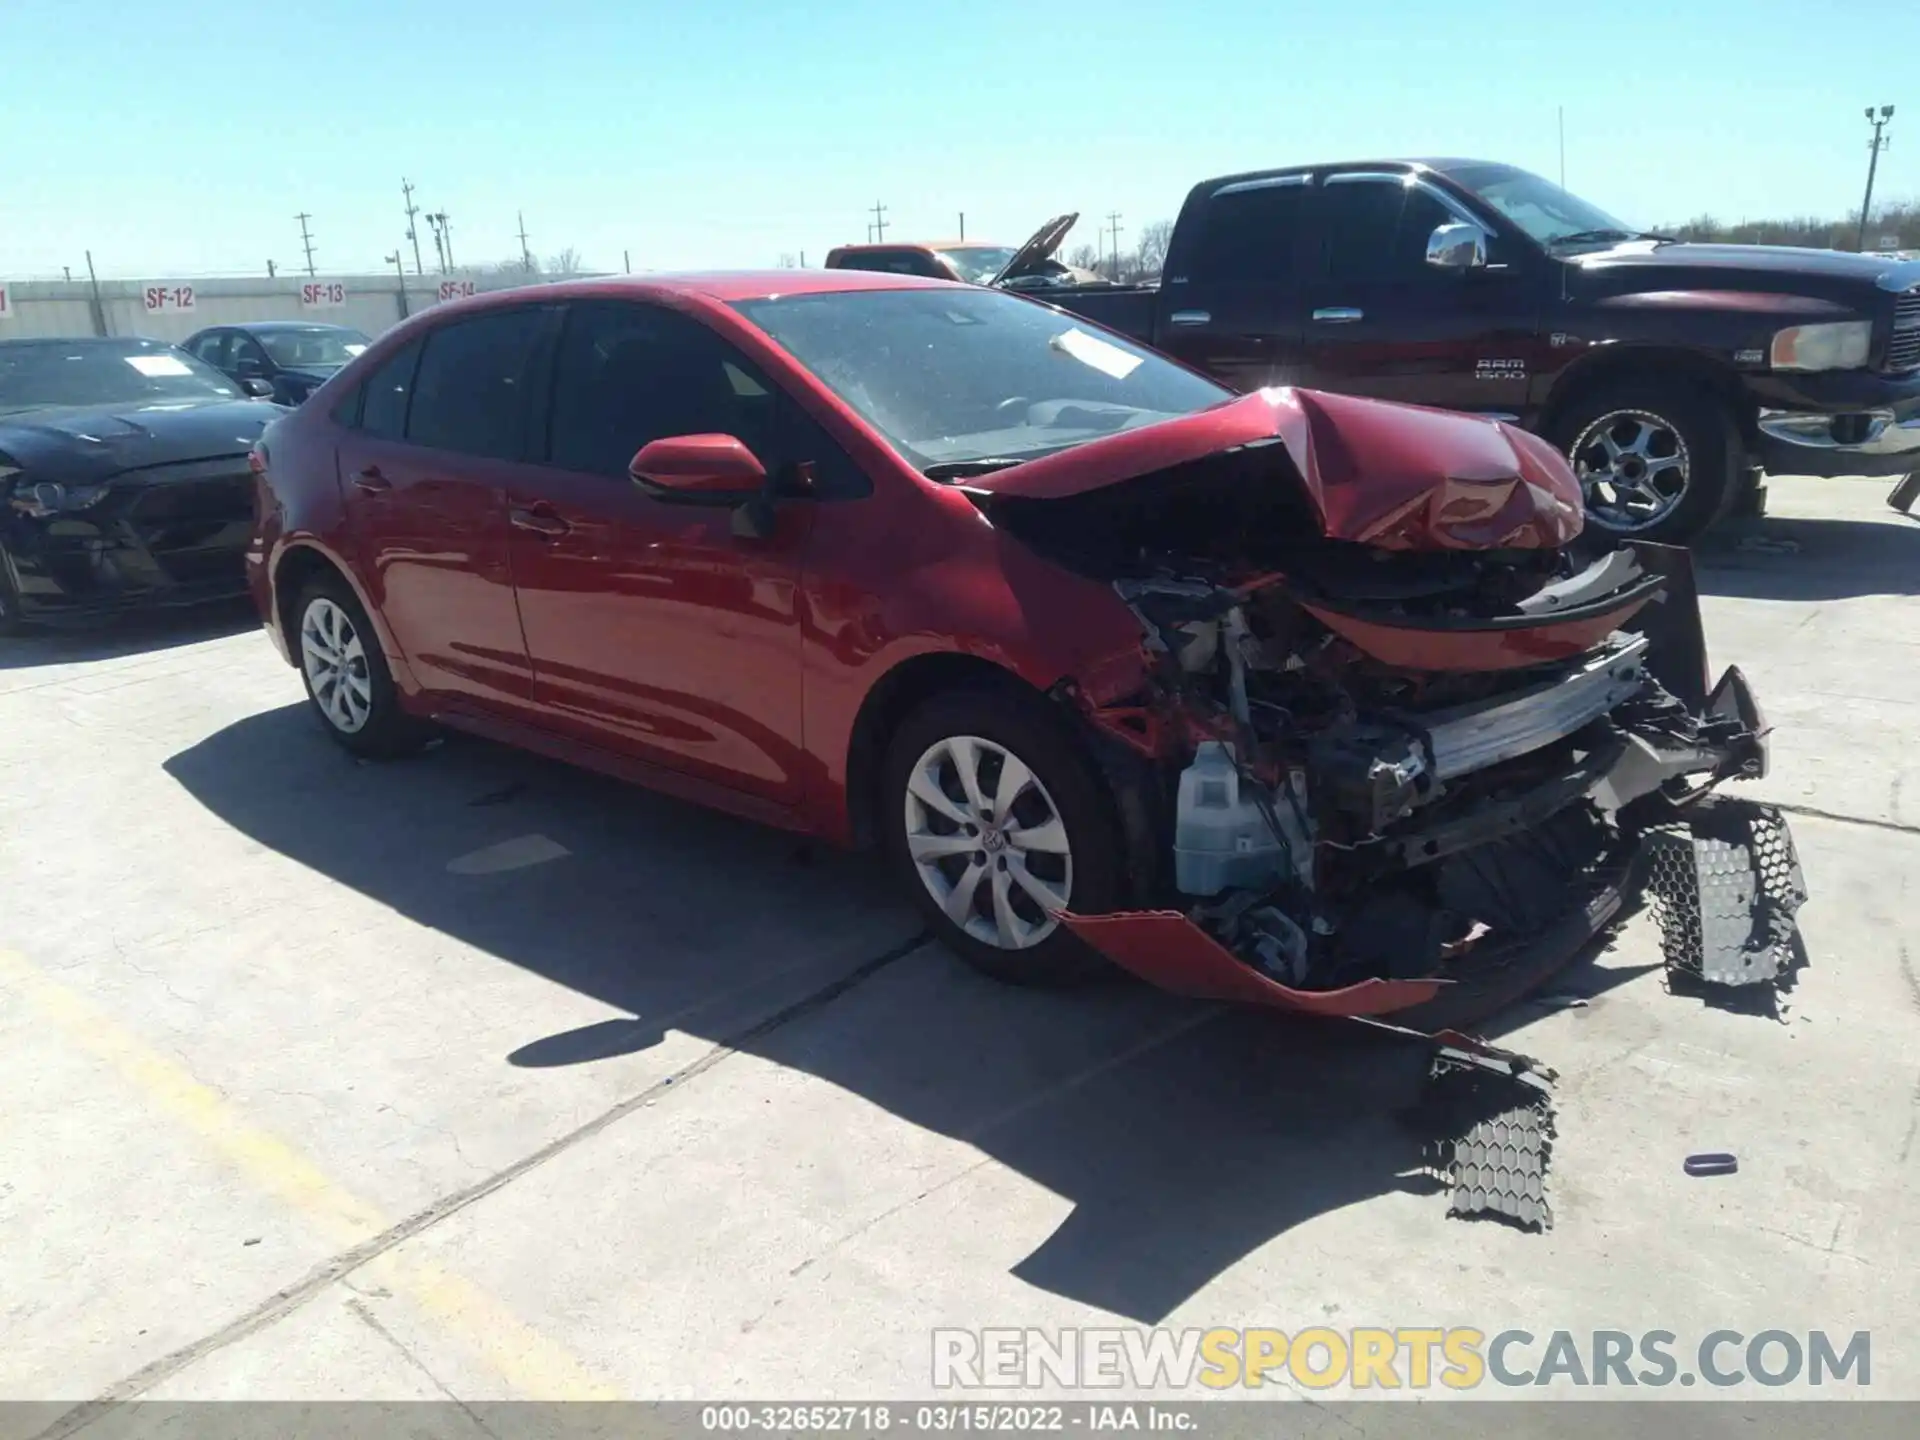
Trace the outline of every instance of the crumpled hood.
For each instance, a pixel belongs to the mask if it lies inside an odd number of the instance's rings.
[[[155,465],[246,453],[258,439],[265,423],[287,412],[282,408],[259,400],[232,401],[211,399],[165,403],[51,408],[0,417],[0,448],[30,474],[51,469],[57,472],[51,478],[82,481]]]
[[[1244,447],[1278,444],[1317,514],[1326,537],[1391,550],[1550,549],[1564,546],[1580,533],[1584,515],[1580,488],[1567,461],[1548,443],[1509,424],[1446,411],[1301,389],[1272,389],[1249,394],[1198,413],[1115,435],[965,482],[967,487],[1000,496],[1040,499],[1076,495]]]

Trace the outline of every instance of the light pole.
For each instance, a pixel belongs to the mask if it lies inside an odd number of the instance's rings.
[[[1873,190],[1879,153],[1888,147],[1891,139],[1883,136],[1883,132],[1894,113],[1894,106],[1889,104],[1880,106],[1877,118],[1873,106],[1866,107],[1865,116],[1875,129],[1870,144],[1870,163],[1856,249],[1864,253]]]

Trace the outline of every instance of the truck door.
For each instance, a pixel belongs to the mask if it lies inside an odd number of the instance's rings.
[[[1293,175],[1223,184],[1194,216],[1201,232],[1170,258],[1154,337],[1158,347],[1237,390],[1250,391],[1267,385],[1295,383],[1300,363],[1303,325],[1302,259],[1310,176]]]
[[[1529,374],[1537,357],[1540,303],[1531,269],[1504,264],[1496,247],[1486,269],[1446,270],[1426,263],[1427,240],[1438,225],[1460,222],[1477,223],[1465,207],[1415,175],[1350,171],[1324,177],[1314,193],[1306,298],[1305,386],[1458,410],[1520,415],[1526,412]]]

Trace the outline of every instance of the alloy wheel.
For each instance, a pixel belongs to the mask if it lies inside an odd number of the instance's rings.
[[[1026,949],[1043,941],[1058,925],[1056,914],[1069,904],[1073,878],[1071,846],[1060,813],[1047,789],[1024,762],[1003,746],[977,736],[961,735],[938,740],[923,752],[910,773],[904,803],[907,850],[920,880],[949,919],[969,936],[1000,949]]]
[[[1586,511],[1606,527],[1618,531],[1646,530],[1667,517],[1685,496],[1691,474],[1691,458],[1685,442],[1672,422],[1646,410],[1622,409],[1597,417],[1582,430],[1567,453],[1582,487]]]
[[[352,620],[339,604],[323,596],[309,602],[301,621],[301,660],[314,698],[329,723],[344,734],[356,734],[367,724],[372,712],[372,688],[365,647]]]

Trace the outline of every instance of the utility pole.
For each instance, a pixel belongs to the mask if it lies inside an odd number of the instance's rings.
[[[444,274],[449,270],[447,252],[442,233],[442,218],[437,212],[427,212],[426,217],[432,230],[440,272]]]
[[[965,241],[965,219],[964,210],[959,213],[959,239]]]
[[[534,269],[534,262],[528,247],[528,236],[525,230],[523,212],[515,212],[519,227],[518,233],[522,249],[523,268],[530,274]]]
[[[302,212],[295,217],[300,224],[302,242],[306,256],[306,269],[311,279],[316,273],[313,258],[313,248],[308,223],[312,216],[307,212]]]
[[[1120,277],[1120,263],[1118,245],[1121,229],[1119,222],[1122,217],[1119,211],[1108,213],[1107,219],[1112,239],[1112,253],[1113,277],[1117,282]]]
[[[453,269],[455,265],[451,242],[450,219],[446,211],[442,210],[438,214],[440,228],[444,238],[446,261],[449,270]]]
[[[72,278],[71,266],[63,266],[64,275],[67,282],[71,282]]]
[[[1564,190],[1566,181],[1565,168],[1565,146],[1564,105],[1558,108],[1559,148],[1559,179],[1560,187]]]
[[[401,318],[406,319],[410,313],[405,288],[405,272],[400,248],[396,247],[396,251],[383,259],[395,266],[398,279],[398,302]]]
[[[1883,137],[1883,131],[1894,113],[1894,106],[1889,104],[1880,106],[1877,119],[1873,107],[1866,107],[1865,116],[1875,129],[1870,144],[1870,163],[1858,234],[1857,250],[1864,252],[1870,213],[1870,209],[1879,153],[1890,146],[1890,137]]]
[[[419,212],[412,200],[413,188],[409,180],[403,177],[402,185],[407,223],[405,238],[411,243],[416,264],[416,274],[424,274],[415,222],[415,218]]]
[[[877,201],[872,209],[875,219],[870,229],[870,235],[876,242],[883,243],[887,223],[884,217],[887,207]]]
[[[630,250],[623,250],[623,272],[631,275]]]
[[[276,262],[269,258],[266,263],[269,278],[276,278]]]

